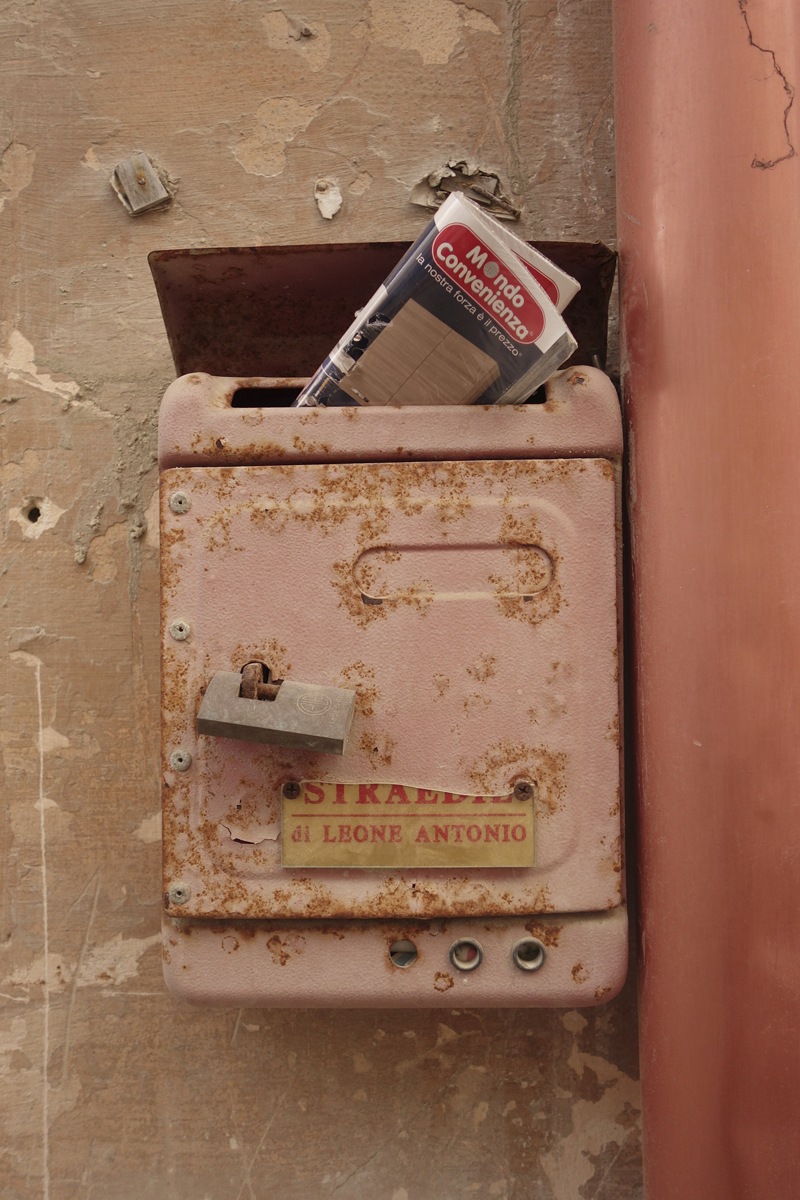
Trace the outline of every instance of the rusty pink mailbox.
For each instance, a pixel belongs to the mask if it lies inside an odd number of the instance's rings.
[[[628,937],[622,873],[619,724],[619,565],[621,424],[615,389],[601,371],[575,366],[550,380],[545,403],[506,408],[291,409],[247,406],[247,390],[277,387],[276,381],[186,374],[169,387],[162,405],[160,426],[163,682],[164,959],[168,988],[191,1003],[245,1006],[548,1006],[596,1004],[613,996],[625,978]]]

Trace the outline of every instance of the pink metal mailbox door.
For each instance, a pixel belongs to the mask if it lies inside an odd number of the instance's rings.
[[[620,424],[616,395],[605,375],[575,367],[550,382],[546,404],[509,409],[266,410],[230,407],[234,391],[266,382],[186,375],[167,390],[161,420],[165,976],[170,990],[196,1004],[351,1006],[472,1005],[566,1005],[599,1003],[618,991],[625,975],[627,930],[622,881],[619,721],[618,563]],[[271,731],[259,742],[213,721],[197,733],[198,709],[208,710],[219,679],[233,680],[248,663],[263,664],[264,678],[315,688],[307,714],[324,710],[331,687],[356,697],[342,754],[308,748]],[[270,703],[242,703],[270,723]]]

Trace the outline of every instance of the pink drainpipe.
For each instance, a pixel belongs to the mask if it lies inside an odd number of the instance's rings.
[[[796,1200],[800,1195],[800,381],[800,94],[800,4],[791,0],[614,0],[618,185],[624,349],[623,370],[628,421],[641,930],[641,1040],[646,1200]]]

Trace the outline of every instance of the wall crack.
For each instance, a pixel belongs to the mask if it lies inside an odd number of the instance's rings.
[[[773,159],[761,159],[755,154],[750,167],[754,169],[768,170],[773,168],[782,162],[795,157],[797,152],[792,142],[788,127],[789,114],[793,106],[795,97],[795,90],[786,77],[777,60],[775,52],[767,47],[762,46],[755,41],[747,12],[747,0],[738,0],[738,6],[747,30],[749,45],[771,58],[773,69],[780,79],[783,89],[789,101],[783,111],[783,128],[788,150],[785,154]]]

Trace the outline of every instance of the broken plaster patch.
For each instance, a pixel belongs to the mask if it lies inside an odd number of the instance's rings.
[[[161,934],[157,933],[145,938],[123,938],[121,933],[107,942],[91,950],[86,956],[81,968],[78,985],[82,987],[91,986],[106,986],[110,984],[117,986],[138,975],[140,959],[148,949],[161,944]]]
[[[80,389],[77,382],[66,380],[56,380],[49,374],[39,369],[35,363],[33,346],[16,328],[9,335],[4,352],[0,356],[0,370],[10,381],[34,387],[59,397],[66,401],[72,401]]]
[[[417,52],[425,65],[440,65],[448,62],[461,39],[465,28],[480,33],[500,34],[499,27],[484,14],[452,0],[372,0],[370,7],[370,29],[373,40],[389,47]]]
[[[120,932],[114,938],[88,951],[80,967],[78,987],[121,985],[138,974],[140,960],[145,952],[161,942],[161,934],[157,933],[145,938],[124,938]],[[41,953],[26,967],[17,969],[2,982],[4,986],[28,987],[45,985],[45,956]],[[47,959],[48,991],[59,992],[71,982],[75,967],[66,963],[62,956],[50,953]]]
[[[342,205],[342,193],[335,181],[330,179],[318,179],[315,185],[315,197],[318,208],[323,218],[330,220],[337,214]]]
[[[355,180],[350,185],[348,189],[351,195],[359,196],[365,193],[370,187],[372,183],[372,175],[366,171],[362,171],[357,176]]]
[[[47,497],[27,497],[20,507],[9,508],[8,513],[9,519],[18,523],[22,531],[23,540],[36,540],[46,531],[54,528],[60,518],[66,510],[61,508]]]
[[[128,538],[128,530],[125,522],[116,522],[109,526],[105,533],[94,537],[91,546],[91,556],[90,577],[93,582],[107,584],[116,578],[120,561],[124,559],[125,555],[120,555],[117,548],[121,545],[127,550]]]
[[[325,66],[330,56],[331,36],[325,24],[308,24],[287,16],[282,10],[276,10],[265,15],[262,20],[270,49],[279,50],[290,50],[299,54],[303,60],[304,65],[312,72],[317,72]]]
[[[85,153],[81,161],[85,165],[89,167],[94,171],[100,171],[102,168],[95,151],[94,146],[90,146]]]
[[[31,183],[33,176],[33,166],[36,155],[35,151],[22,143],[13,140],[6,148],[0,157],[0,212],[6,201],[13,201],[22,190]]]
[[[461,192],[499,219],[512,221],[519,218],[520,210],[506,195],[499,177],[496,173],[473,162],[453,159],[427,174],[412,190],[410,196],[410,202],[434,211],[454,192]]]
[[[40,736],[40,749],[43,754],[52,753],[65,748],[69,747],[70,743],[68,738],[54,729],[52,725],[42,729]]]
[[[247,173],[266,177],[274,177],[282,173],[286,164],[285,147],[298,133],[306,129],[318,110],[318,105],[301,103],[291,97],[281,97],[264,102],[257,110],[256,117],[258,124],[254,132],[240,141],[233,149],[234,156]]]
[[[134,837],[146,844],[151,844],[161,841],[162,837],[162,815],[160,810],[141,820],[140,824],[134,832]]]

